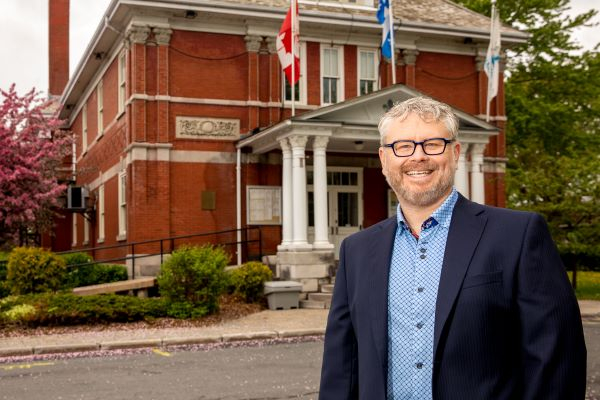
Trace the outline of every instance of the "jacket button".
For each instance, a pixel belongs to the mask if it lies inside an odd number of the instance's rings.
[[[417,369],[421,369],[423,367],[423,363],[419,363],[421,362],[417,363],[416,362],[416,367]]]

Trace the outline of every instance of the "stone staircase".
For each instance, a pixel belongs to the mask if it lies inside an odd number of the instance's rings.
[[[308,299],[300,300],[300,308],[311,309],[326,309],[330,308],[335,278],[332,278],[332,283],[320,285],[320,292],[308,293],[307,298]]]

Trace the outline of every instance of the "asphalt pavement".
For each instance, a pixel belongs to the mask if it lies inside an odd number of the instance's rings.
[[[222,343],[247,340],[272,339],[308,336],[323,335],[325,331],[328,309],[292,309],[290,310],[267,310],[221,324],[204,327],[166,328],[147,328],[132,330],[113,330],[107,329],[69,333],[37,335],[33,333],[31,335],[0,338],[0,362],[7,357],[60,353],[139,348],[159,348],[171,346],[213,343]],[[600,301],[584,301],[579,302],[583,320],[600,321]]]

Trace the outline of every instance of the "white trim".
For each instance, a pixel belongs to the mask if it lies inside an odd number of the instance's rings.
[[[105,238],[105,187],[103,183],[98,186],[98,243],[104,242]]]
[[[87,152],[88,148],[88,113],[87,104],[86,102],[83,106],[81,114],[82,116],[82,147],[80,157],[84,155]]]
[[[118,210],[118,237],[125,236],[126,238],[127,230],[127,204],[126,195],[127,191],[126,186],[127,186],[126,179],[127,178],[126,171],[123,171],[118,174],[117,184],[118,186],[117,202]],[[125,182],[122,181],[125,180]]]
[[[77,234],[78,227],[77,220],[77,213],[73,213],[72,216],[72,239],[71,246],[76,246],[78,241]]]
[[[103,79],[101,79],[96,87],[97,112],[97,132],[96,139],[101,137],[104,133],[105,128],[104,125],[104,113],[103,102],[104,98],[103,93],[104,95],[103,84]]]
[[[236,160],[236,152],[199,151],[173,150],[175,151],[171,151],[171,159],[173,162],[192,163],[201,163],[224,164],[235,164]]]
[[[85,245],[89,244],[90,238],[90,234],[89,236],[90,230],[90,221],[86,218],[85,217],[83,218],[84,222],[84,234],[83,243],[81,244]]]
[[[127,52],[123,50],[119,54],[117,59],[118,79],[117,85],[118,95],[118,102],[117,119],[125,111],[126,95],[126,84]]]
[[[378,73],[379,59],[380,52],[375,48],[357,47],[357,56],[356,60],[357,66],[357,92],[358,96],[365,95],[360,93],[360,86],[362,71],[361,64],[361,53],[371,53],[375,56],[373,58],[374,78],[374,86],[373,91],[376,91],[380,89],[380,84],[381,84]]]
[[[339,45],[333,45],[320,43],[320,78],[319,82],[320,94],[320,100],[321,106],[324,106],[343,102],[345,98],[344,93],[345,74],[344,73],[344,47]],[[324,65],[324,50],[337,49],[337,80],[337,98],[335,102],[325,102],[324,100],[323,79],[325,78],[324,73],[325,68]],[[335,77],[332,74],[331,77]]]
[[[295,104],[296,106],[301,105],[307,105],[307,79],[306,46],[306,42],[300,42],[300,67],[299,90],[299,100]],[[280,67],[279,69],[282,83],[281,88],[281,97],[283,100],[283,106],[291,108],[291,97],[288,101],[285,97],[285,91],[287,80],[283,72]]]

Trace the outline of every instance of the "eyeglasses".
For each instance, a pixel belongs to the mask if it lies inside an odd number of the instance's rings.
[[[382,147],[390,147],[396,157],[408,157],[413,155],[416,149],[417,145],[421,145],[424,153],[428,155],[438,155],[444,153],[447,144],[454,142],[454,139],[438,138],[433,138],[418,142],[411,140],[398,140],[391,143],[382,145]]]

